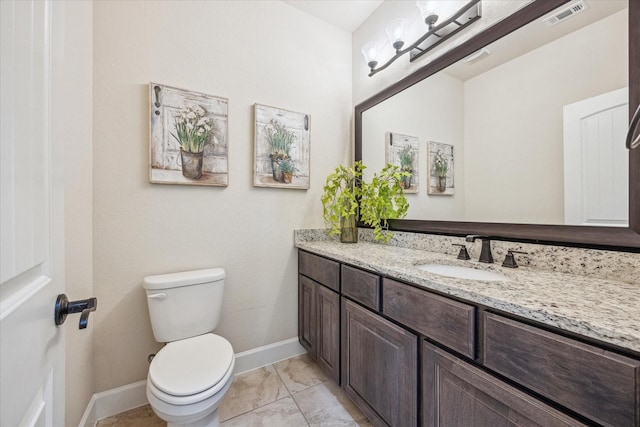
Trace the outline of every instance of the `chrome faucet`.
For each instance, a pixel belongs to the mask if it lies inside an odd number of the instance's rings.
[[[482,247],[479,262],[488,263],[492,263],[494,262],[491,251],[490,240],[489,236],[477,235],[469,235],[465,237],[467,242],[474,242],[478,239],[482,241]]]

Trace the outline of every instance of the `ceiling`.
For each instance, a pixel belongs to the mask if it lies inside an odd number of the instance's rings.
[[[285,3],[305,12],[322,20],[335,25],[351,33],[357,29],[375,9],[383,3],[383,0],[281,0]]]

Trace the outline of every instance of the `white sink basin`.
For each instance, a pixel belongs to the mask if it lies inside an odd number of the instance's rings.
[[[500,273],[472,268],[453,265],[439,264],[421,264],[414,267],[424,271],[443,276],[473,280],[488,281],[505,281],[509,279]]]

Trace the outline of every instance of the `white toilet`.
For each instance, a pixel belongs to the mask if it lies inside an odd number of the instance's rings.
[[[224,338],[211,333],[217,326],[221,314],[225,273],[222,267],[202,270],[149,276],[143,280],[155,341],[168,343],[155,356],[150,364],[146,392],[150,404],[156,414],[168,423],[168,427],[214,427],[219,425],[218,406],[231,385],[235,358],[231,344]]]

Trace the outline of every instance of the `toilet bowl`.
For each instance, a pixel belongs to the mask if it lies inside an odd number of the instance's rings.
[[[146,290],[154,335],[158,341],[162,340],[168,342],[151,361],[147,381],[146,394],[153,411],[171,427],[215,427],[219,426],[218,407],[231,385],[235,361],[232,345],[224,338],[210,332],[217,324],[220,315],[224,269],[209,269],[192,272],[176,273],[145,278],[144,285]]]
[[[159,417],[168,422],[168,426],[212,427],[217,425],[217,408],[230,386],[235,360],[231,345],[222,337],[210,333],[195,337],[170,343],[157,353],[150,366],[147,384],[147,397],[152,407]]]

